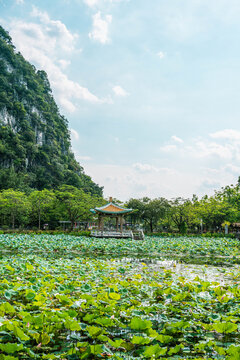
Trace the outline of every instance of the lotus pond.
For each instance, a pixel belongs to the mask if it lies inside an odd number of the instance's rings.
[[[147,238],[143,241],[104,239],[94,239],[61,235],[54,236],[48,235],[0,235],[0,360],[37,359],[147,359],[240,359],[240,258],[239,241],[231,239],[173,238]]]

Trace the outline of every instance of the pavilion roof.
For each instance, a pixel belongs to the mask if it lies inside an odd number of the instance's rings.
[[[105,205],[101,207],[97,207],[93,209],[90,209],[91,212],[95,214],[97,213],[110,214],[116,215],[125,214],[129,213],[133,211],[133,209],[131,209],[125,208],[110,201],[110,202]]]

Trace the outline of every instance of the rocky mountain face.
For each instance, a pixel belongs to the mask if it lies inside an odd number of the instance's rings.
[[[102,195],[102,188],[95,184],[90,177],[85,174],[83,169],[75,159],[71,149],[70,137],[67,119],[61,115],[53,97],[47,75],[44,71],[40,71],[24,59],[22,55],[16,51],[8,33],[0,25],[0,189],[15,188],[25,190],[33,188],[37,189],[54,188],[64,184],[72,185],[92,194]]]

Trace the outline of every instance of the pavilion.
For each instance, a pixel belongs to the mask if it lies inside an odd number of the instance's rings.
[[[123,231],[124,216],[129,214],[134,211],[131,209],[125,208],[115,203],[113,203],[112,199],[110,196],[109,203],[101,207],[97,207],[89,210],[94,214],[98,215],[98,230],[96,231],[92,231],[92,235],[100,237],[100,236],[105,237],[132,237],[132,231]],[[104,220],[106,217],[115,218],[116,220],[116,231],[114,232],[104,231]],[[120,226],[120,232],[119,229],[119,224]]]

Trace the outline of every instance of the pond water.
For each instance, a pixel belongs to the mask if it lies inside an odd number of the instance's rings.
[[[137,258],[133,257],[123,257],[121,258],[112,260],[113,262],[123,266],[129,265],[129,273],[132,274],[139,272],[140,274],[145,266],[152,272],[159,272],[169,270],[172,272],[172,275],[177,277],[182,276],[189,280],[193,280],[197,278],[197,277],[202,280],[210,282],[216,282],[223,286],[229,284],[239,284],[240,282],[239,274],[240,270],[240,265],[228,266],[220,266],[204,265],[188,264],[176,261],[177,260],[162,259],[146,257]]]

